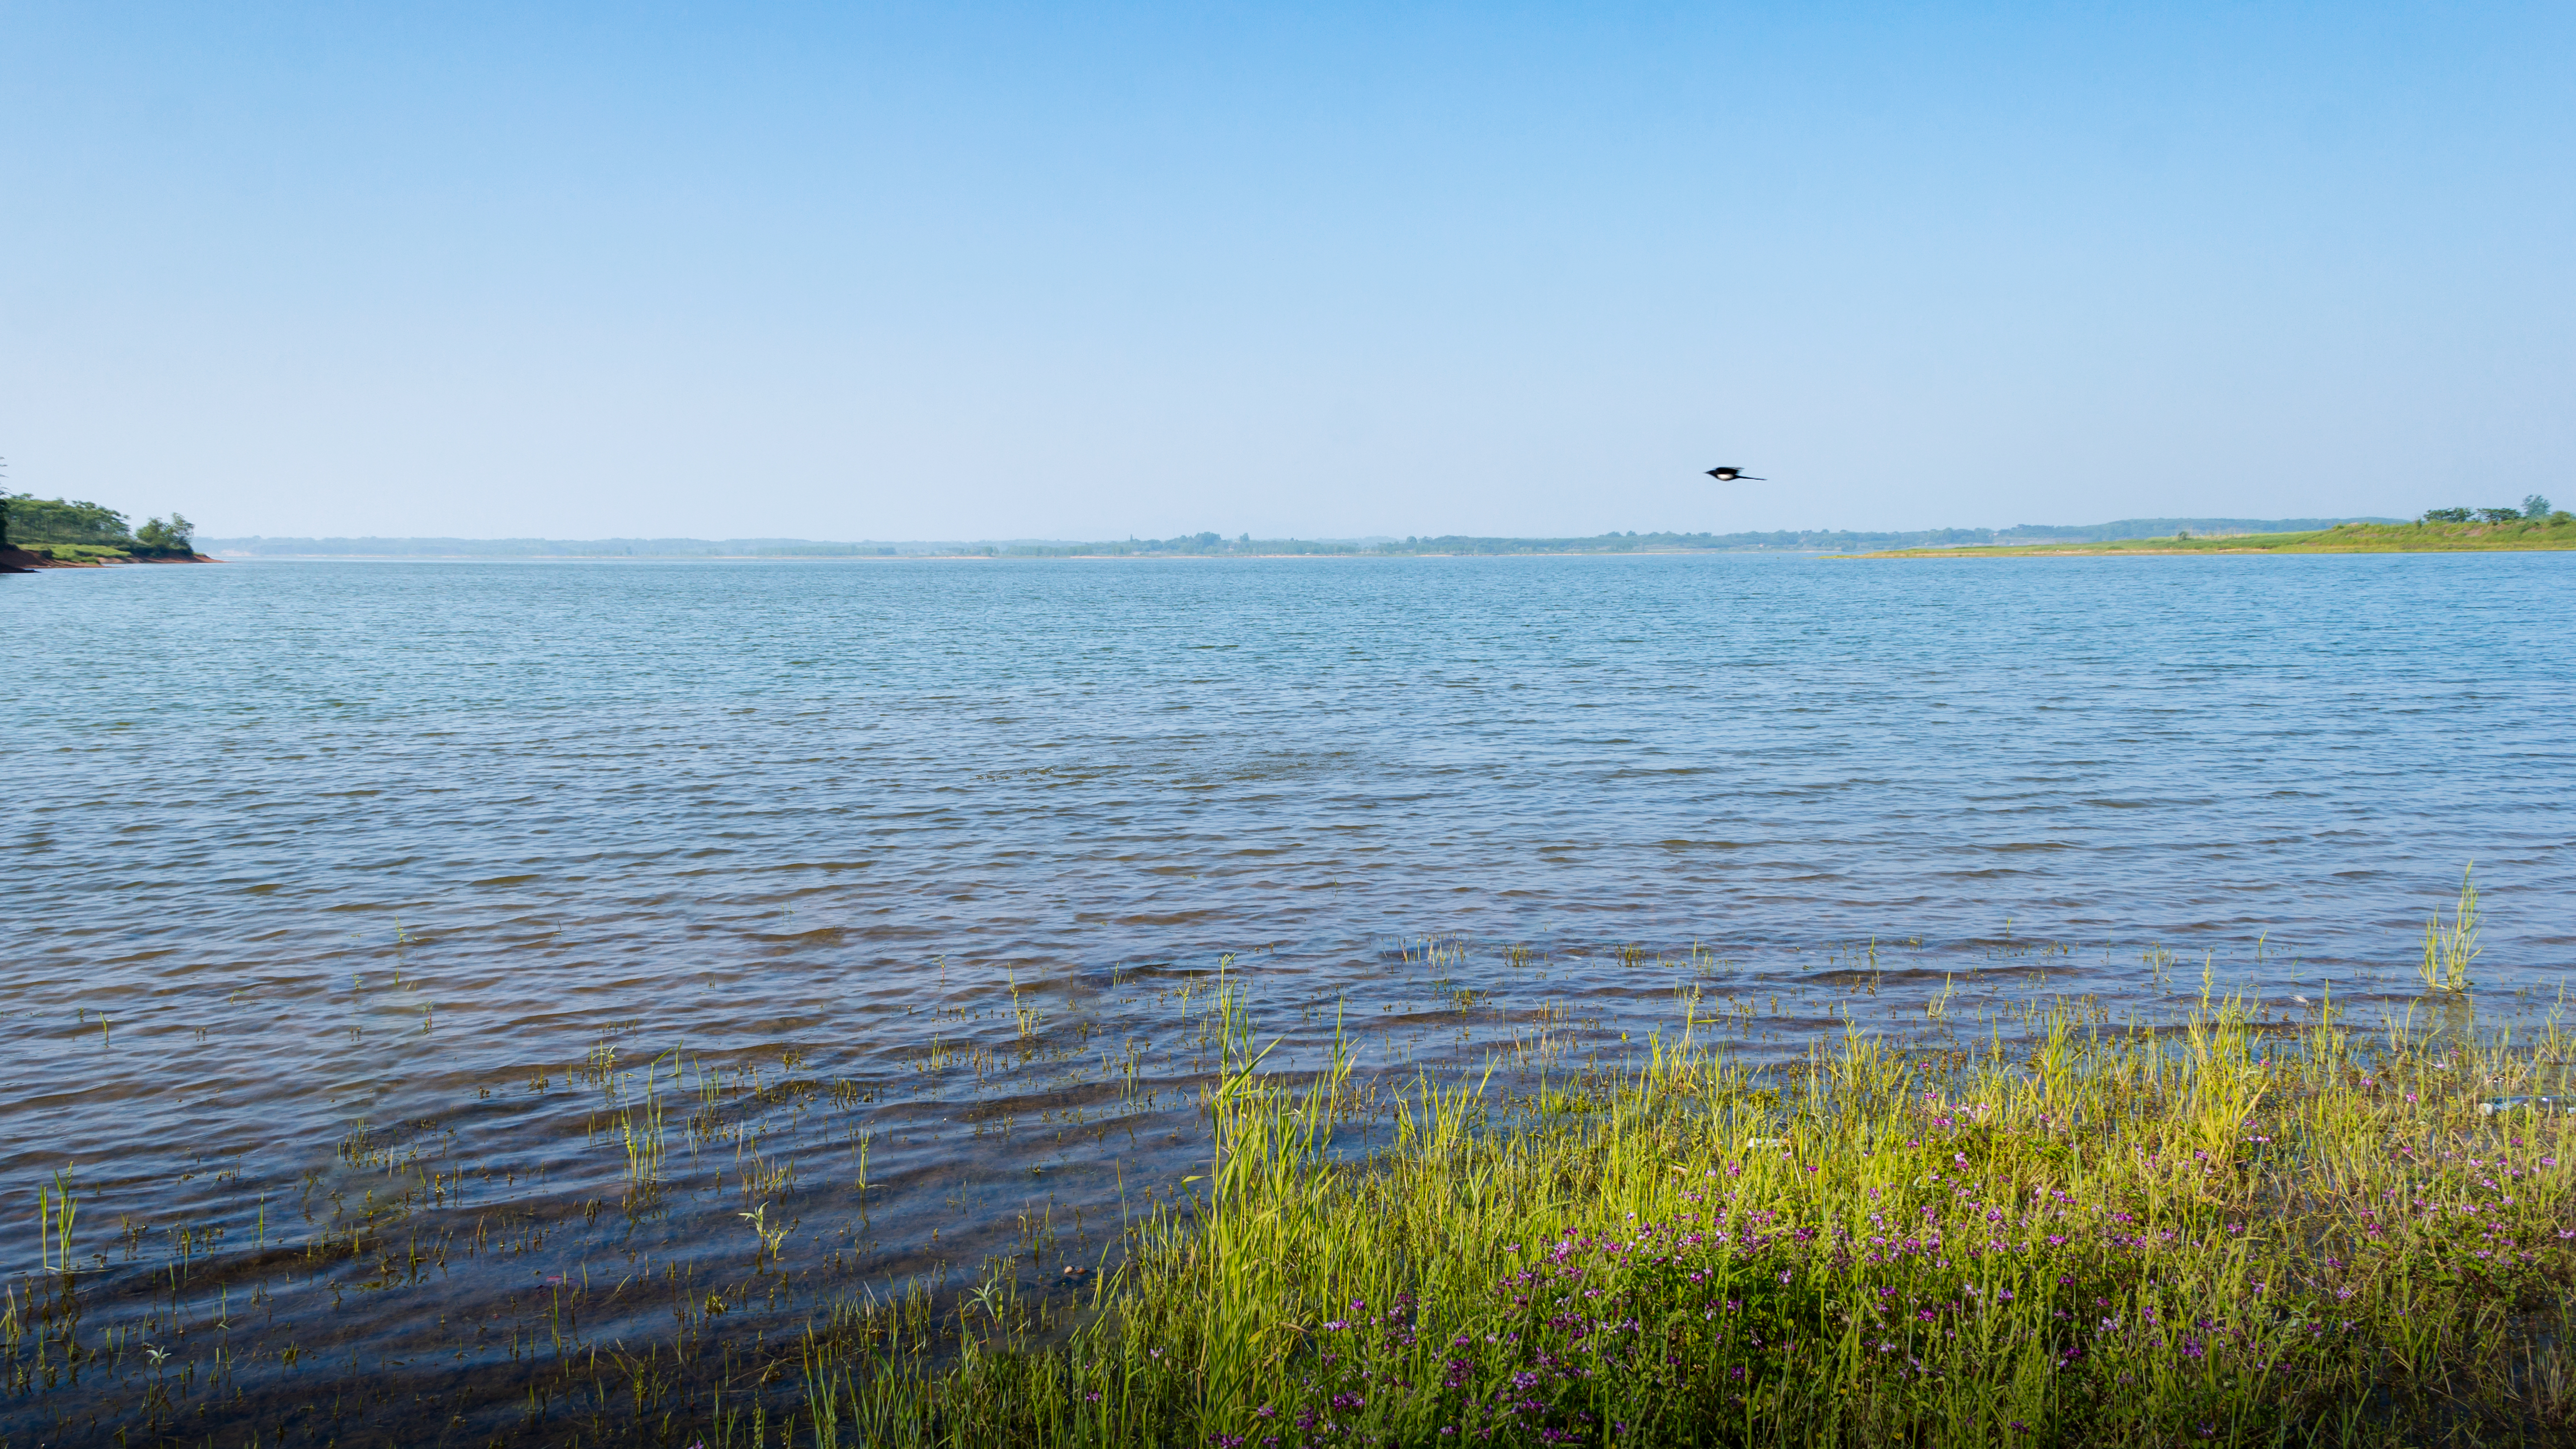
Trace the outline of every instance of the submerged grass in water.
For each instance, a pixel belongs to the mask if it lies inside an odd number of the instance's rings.
[[[95,1164],[25,1184],[29,1262],[0,1302],[0,1444],[409,1445],[434,1421],[447,1443],[535,1445],[1638,1443],[2510,1442],[2559,1438],[2565,1255],[2558,1131],[2567,1043],[2535,1001],[2443,988],[2377,999],[2439,1026],[2355,1033],[2301,995],[2294,1020],[2213,996],[2216,956],[2197,952],[2201,991],[2156,1002],[2150,1027],[2049,987],[2065,945],[2006,932],[1965,959],[1922,960],[1918,942],[1833,944],[1763,973],[1699,944],[1554,957],[1488,944],[1521,978],[1475,974],[1464,937],[1390,946],[1384,1001],[1287,1003],[1254,1034],[1233,963],[1129,973],[1157,1031],[1104,1034],[1099,1008],[1000,971],[940,1015],[948,1075],[906,1058],[875,1077],[802,1074],[803,1042],[728,1062],[613,1050],[470,1087],[540,1149],[501,1157],[436,1121],[360,1121],[289,1192],[224,1165],[209,1210],[155,1223]],[[1587,969],[1629,987],[1654,1013],[1591,1019],[1552,992]],[[875,1147],[923,1133],[963,1164],[885,1182]],[[2144,957],[2160,985],[2187,963],[2159,946]],[[2538,1034],[2476,1027],[2482,1002]]]
[[[2028,1046],[1909,1059],[1856,1032],[1801,1073],[1766,1079],[1686,1044],[1557,1099],[1576,1109],[1509,1111],[1473,1083],[1419,1086],[1403,1104],[1394,1145],[1356,1162],[1328,1151],[1349,1081],[1340,1069],[1302,1087],[1259,1076],[1250,1029],[1221,1002],[1229,1060],[1208,1097],[1218,1146],[1198,1212],[1161,1212],[1070,1334],[1039,1333],[998,1288],[939,1323],[921,1300],[846,1313],[807,1336],[805,1439],[818,1445],[979,1444],[2391,1443],[2548,1441],[2564,1434],[2576,1373],[2566,1335],[2576,1263],[2576,1181],[2563,1163],[2567,1121],[2524,1099],[2565,1059],[2555,1031],[2537,1053],[2346,1028],[2326,1009],[2294,1034],[2266,1033],[2237,1002],[2208,999],[2172,1031],[2091,1027],[2060,1010]],[[719,1417],[706,1442],[741,1442],[752,1426]]]

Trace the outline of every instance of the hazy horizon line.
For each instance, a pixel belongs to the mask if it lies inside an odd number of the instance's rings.
[[[2406,520],[2357,515],[2344,517],[2272,519],[2201,517],[2130,518],[2091,524],[2017,524],[2006,527],[1963,526],[1923,529],[1812,528],[1732,531],[1614,530],[1592,535],[1413,534],[1291,535],[1257,538],[1246,532],[1227,535],[1208,530],[1162,538],[1129,535],[1123,539],[1023,537],[839,540],[781,536],[709,538],[671,535],[571,539],[536,536],[394,535],[244,535],[200,538],[199,547],[208,551],[285,552],[304,545],[306,551],[341,554],[388,548],[411,554],[449,545],[478,552],[552,549],[609,550],[676,550],[889,549],[901,552],[965,549],[1054,549],[1135,548],[1163,551],[1211,550],[1286,544],[1351,548],[1423,547],[1447,544],[1501,546],[1702,540],[1721,546],[1779,547],[1800,539],[1932,538],[1982,536],[2097,534],[2148,538],[2183,529],[2221,533],[2302,532],[2353,522],[2398,523]]]

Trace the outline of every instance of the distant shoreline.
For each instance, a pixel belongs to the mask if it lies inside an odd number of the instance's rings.
[[[1609,532],[1591,536],[1511,537],[1462,534],[1325,538],[1223,536],[1210,530],[1163,539],[1081,540],[1030,538],[842,542],[789,538],[658,538],[262,537],[199,538],[199,548],[239,558],[693,558],[697,559],[1042,558],[1537,556],[1721,552],[1807,554],[1956,546],[2081,543],[2173,536],[2176,531],[2241,535],[2324,529],[2353,522],[2396,523],[2394,519],[2333,517],[2292,519],[2134,518],[2095,524],[1901,530],[1808,529],[1720,533],[1701,531]]]
[[[2503,523],[2431,524],[2350,524],[2310,531],[2198,538],[2188,536],[2109,541],[1895,549],[1835,556],[1860,560],[2131,556],[2503,552],[2567,551],[2576,548],[2576,519],[2562,513],[2551,518]]]

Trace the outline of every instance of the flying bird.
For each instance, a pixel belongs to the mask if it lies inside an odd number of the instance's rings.
[[[1743,480],[1748,481],[1767,481],[1766,479],[1743,474],[1740,468],[1729,466],[1720,466],[1707,470],[1707,476],[1722,482]]]

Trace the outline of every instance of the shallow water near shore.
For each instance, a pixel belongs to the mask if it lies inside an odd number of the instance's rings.
[[[1208,992],[1222,969],[1284,1071],[1317,1066],[1339,1041],[1370,1071],[1578,1072],[1688,1031],[1754,1060],[1793,1061],[1849,1023],[1931,1041],[2012,1029],[1999,1004],[2049,990],[2151,1018],[2210,976],[2290,1015],[2331,994],[2360,1020],[2421,1009],[2417,938],[2473,860],[2488,916],[2472,1005],[2489,1022],[2545,1018],[2572,953],[2567,557],[2024,559],[1935,566],[1772,557],[1015,563],[257,563],[0,579],[11,702],[6,978],[0,980],[0,1203],[15,1303],[76,1270],[82,1363],[19,1373],[0,1402],[9,1442],[81,1442],[141,1417],[333,1437],[311,1402],[357,1384],[341,1433],[432,1400],[457,1443],[569,1420],[538,1366],[574,1352],[781,1335],[840,1297],[1015,1274],[1068,1293],[1133,1215],[1203,1169]],[[34,1219],[57,1184],[78,1204],[66,1256]]]

